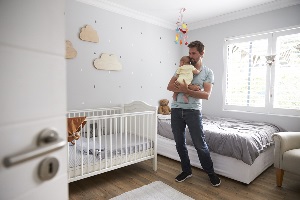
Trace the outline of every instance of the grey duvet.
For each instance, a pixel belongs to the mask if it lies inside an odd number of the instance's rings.
[[[272,139],[272,135],[277,132],[283,131],[282,129],[272,124],[264,122],[257,122],[226,118],[215,117],[209,116],[203,116],[203,124],[206,141],[209,147],[210,151],[222,155],[235,158],[242,161],[248,165],[252,165],[256,158],[270,146],[275,144]],[[171,124],[170,115],[166,116],[159,115],[158,120],[158,134],[165,137],[170,139],[174,139],[171,128]],[[193,145],[188,129],[186,127],[186,141],[187,145]]]

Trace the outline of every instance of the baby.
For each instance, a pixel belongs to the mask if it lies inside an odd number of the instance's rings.
[[[176,72],[177,76],[177,81],[181,84],[185,84],[183,83],[183,79],[184,79],[187,85],[191,84],[193,77],[194,74],[198,74],[201,72],[192,65],[190,64],[190,60],[189,56],[183,56],[180,60],[180,65],[177,70]],[[183,98],[185,103],[188,103],[188,95],[184,93]],[[178,92],[174,92],[173,96],[173,100],[175,101],[177,100]]]

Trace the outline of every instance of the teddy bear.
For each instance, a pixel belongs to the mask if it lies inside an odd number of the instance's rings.
[[[169,106],[168,107],[169,100],[167,99],[161,99],[159,102],[160,105],[158,110],[158,114],[167,115],[169,115],[171,112],[171,110]]]

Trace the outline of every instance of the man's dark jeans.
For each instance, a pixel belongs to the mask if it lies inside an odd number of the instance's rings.
[[[200,162],[203,169],[206,173],[210,174],[214,173],[213,163],[211,159],[209,150],[205,140],[205,136],[203,130],[202,118],[202,114],[200,110],[174,108],[173,108],[172,107],[171,114],[171,126],[174,137],[176,144],[176,148],[178,153],[181,160],[182,172],[192,173],[191,169],[190,160],[188,155],[188,151],[186,145],[185,129],[187,124],[195,148],[197,151]]]

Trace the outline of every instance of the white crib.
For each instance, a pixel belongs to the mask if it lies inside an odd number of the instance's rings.
[[[77,132],[80,136],[79,140],[74,140],[74,145],[68,142],[68,180],[71,182],[116,169],[150,159],[153,159],[153,170],[157,171],[157,107],[152,106],[140,101],[135,101],[120,107],[77,110],[68,111],[67,118],[85,117],[85,125]]]

